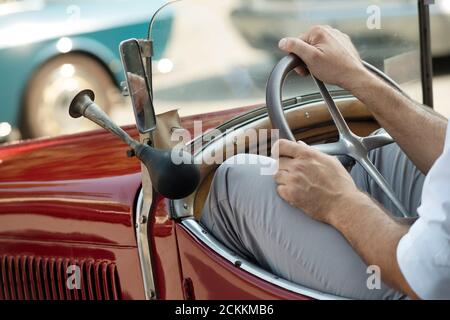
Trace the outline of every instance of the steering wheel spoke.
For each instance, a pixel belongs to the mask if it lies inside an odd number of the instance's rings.
[[[387,133],[382,133],[378,134],[362,138],[362,143],[368,151],[379,148],[392,143],[394,142],[394,139]]]
[[[402,203],[397,199],[393,190],[389,185],[385,179],[378,170],[368,158],[361,159],[356,159],[358,162],[365,170],[371,178],[380,188],[386,195],[391,201],[398,210],[399,210],[403,217],[408,217],[408,214]]]
[[[324,83],[316,78],[312,77],[314,81],[318,87],[321,94],[328,107],[329,111],[336,126],[340,134],[347,136],[351,135],[351,132],[342,114],[332,98]]]
[[[347,152],[346,147],[342,141],[338,141],[338,142],[323,144],[313,145],[312,147],[317,150],[329,155],[335,156],[342,155],[347,155]]]
[[[368,159],[368,151],[387,145],[394,142],[390,134],[384,133],[362,138],[352,133],[343,116],[326,87],[324,83],[313,76],[312,78],[318,87],[321,95],[327,106],[333,120],[339,132],[340,138],[338,142],[313,146],[316,149],[333,156],[347,156],[352,158],[360,164],[372,179],[380,188],[405,218],[409,215],[400,201],[396,197],[394,192],[387,182],[372,162]],[[294,136],[286,120],[282,104],[282,87],[285,79],[289,73],[297,67],[301,65],[305,66],[302,60],[296,55],[290,54],[279,62],[272,71],[267,84],[266,99],[269,116],[274,127],[280,129],[280,137],[296,141]],[[384,80],[394,88],[403,93],[402,88],[386,75],[374,67],[364,62],[365,67]]]

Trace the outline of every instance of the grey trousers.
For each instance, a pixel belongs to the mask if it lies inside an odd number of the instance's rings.
[[[382,283],[381,289],[369,289],[367,285],[368,274],[366,265],[341,234],[331,226],[314,220],[290,205],[278,196],[273,176],[261,175],[260,166],[256,164],[237,165],[232,163],[252,163],[250,158],[258,155],[237,155],[246,159],[229,159],[219,167],[215,175],[210,192],[202,212],[201,223],[219,240],[231,250],[257,264],[269,271],[285,279],[319,291],[354,299],[401,299],[406,297]],[[371,152],[370,158],[393,188],[397,196],[413,217],[420,203],[420,198],[424,177],[395,143]],[[400,215],[385,195],[370,179],[366,173],[358,164],[351,169],[351,174],[358,187],[369,194],[393,214]]]

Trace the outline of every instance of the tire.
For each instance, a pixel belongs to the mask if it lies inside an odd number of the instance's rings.
[[[99,128],[87,119],[74,119],[69,116],[68,110],[71,98],[80,90],[90,88],[96,93],[96,103],[108,113],[114,106],[120,93],[110,75],[100,63],[94,59],[81,53],[72,53],[59,56],[45,63],[34,75],[29,83],[25,96],[22,118],[22,133],[25,138],[33,138],[74,133]]]

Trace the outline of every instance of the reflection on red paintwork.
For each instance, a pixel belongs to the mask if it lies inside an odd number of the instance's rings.
[[[291,292],[266,282],[246,272],[220,257],[217,254],[194,238],[182,225],[178,224],[176,230],[178,239],[180,256],[184,278],[192,280],[195,298],[202,300],[206,299],[211,300],[226,299],[239,300],[243,299],[248,300],[262,299],[266,300],[283,299],[287,299],[308,300],[309,298]]]
[[[123,298],[132,299],[143,299],[144,294],[133,221],[133,210],[141,179],[140,165],[138,160],[125,157],[126,146],[113,136],[102,129],[94,132],[51,139],[44,139],[6,146],[0,149],[0,256],[31,256],[40,257],[108,260],[116,264],[121,284]],[[129,130],[133,136],[137,135],[136,130]]]
[[[149,226],[152,240],[151,245],[153,255],[154,267],[156,271],[156,275],[155,282],[158,294],[158,298],[163,299],[183,299],[183,292],[181,283],[182,275],[178,257],[178,251],[177,240],[175,232],[175,225],[174,221],[170,219],[169,204],[168,200],[157,194],[154,201],[154,206],[152,210],[152,219]]]
[[[70,241],[131,246],[136,246],[132,213],[136,195],[141,179],[139,161],[125,157],[126,148],[120,141],[110,134],[102,130],[87,134],[66,136],[56,139],[38,141],[37,145],[30,142],[18,145],[13,145],[0,149],[0,156],[3,162],[0,166],[0,238],[33,239],[37,241]]]
[[[0,147],[0,256],[65,258],[74,259],[105,259],[116,264],[121,284],[122,297],[132,299],[144,299],[144,291],[137,248],[133,213],[141,180],[141,168],[137,159],[126,157],[126,146],[112,134],[100,129],[92,132],[16,143]],[[172,299],[183,299],[182,276],[174,221],[169,219],[169,202],[164,198],[156,197],[153,207],[154,213],[150,225],[150,238],[156,274],[156,282],[159,298]],[[193,120],[203,120],[203,131],[218,125],[228,119],[254,107],[249,107],[183,118],[181,125],[193,133]],[[138,136],[136,128],[129,126],[124,128],[134,139]]]

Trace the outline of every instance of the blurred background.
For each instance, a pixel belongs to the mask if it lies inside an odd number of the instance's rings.
[[[184,116],[264,103],[266,81],[273,66],[283,56],[276,45],[283,36],[296,36],[316,24],[329,24],[349,34],[363,58],[383,70],[400,83],[417,100],[421,100],[419,36],[417,0],[183,0],[164,10],[157,18],[152,36],[155,44],[155,56],[153,70],[154,99],[157,113],[176,108]],[[121,95],[120,84],[124,79],[118,48],[120,41],[130,38],[143,38],[147,36],[148,23],[152,15],[165,1],[158,0],[0,0],[0,143],[83,131],[95,128],[89,121],[75,121],[68,116],[70,97],[81,89],[92,88],[96,94],[96,101],[120,125],[135,123],[129,98]],[[439,0],[431,7],[432,33],[432,46],[435,74],[435,98],[436,110],[450,117],[450,42],[447,37],[450,30],[450,0]],[[286,84],[284,98],[318,92],[310,80],[291,75]]]

